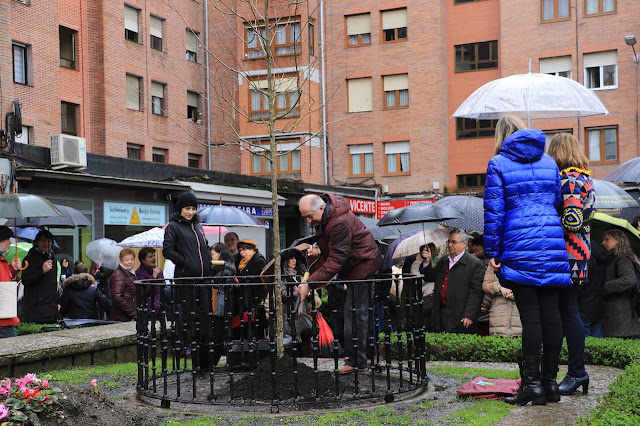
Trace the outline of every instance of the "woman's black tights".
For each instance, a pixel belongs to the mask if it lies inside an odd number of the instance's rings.
[[[559,310],[559,293],[557,287],[528,285],[508,282],[514,294],[516,304],[518,308],[522,325],[522,356],[528,356],[532,355],[540,356],[542,347],[549,354],[559,354],[561,349],[563,337],[562,325]]]

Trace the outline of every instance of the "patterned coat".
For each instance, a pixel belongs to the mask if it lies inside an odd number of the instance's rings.
[[[594,213],[593,206],[595,202],[596,194],[589,172],[575,167],[569,167],[560,172],[563,201],[563,207],[561,218],[571,271],[571,277],[574,285],[582,285],[587,276],[591,249],[590,234],[590,222]]]

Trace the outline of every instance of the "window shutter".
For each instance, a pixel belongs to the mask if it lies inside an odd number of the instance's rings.
[[[395,154],[410,153],[410,141],[404,141],[402,142],[395,142],[385,143],[385,154]]]
[[[361,78],[359,79],[352,79],[348,80],[348,90],[349,112],[372,111],[372,82],[371,78]]]
[[[599,66],[612,65],[617,65],[617,51],[614,50],[612,51],[584,54],[584,67],[587,68]]]
[[[188,29],[187,28],[186,37],[186,50],[192,52],[197,52],[198,50],[198,46],[199,44],[197,35],[192,32],[192,30]]]
[[[349,16],[347,16],[347,35],[354,35],[371,33],[371,29],[370,14],[366,13],[368,14],[364,14]]]
[[[408,74],[401,74],[397,75],[383,76],[384,87],[384,91],[388,91],[405,90],[409,88]]]
[[[153,97],[162,98],[164,97],[164,85],[160,83],[152,82],[151,92]]]
[[[399,28],[403,28],[408,26],[407,21],[407,9],[400,9],[396,10],[387,11],[382,13],[382,25],[384,30],[391,29]]]
[[[140,109],[139,103],[140,97],[140,80],[138,77],[127,75],[126,78],[126,104],[127,108],[136,110]]]
[[[358,154],[362,154],[373,153],[373,144],[360,144],[358,145],[353,145],[349,146],[349,153],[353,155]]]
[[[561,56],[563,57],[544,58],[540,59],[540,73],[550,73],[571,71],[572,68],[571,63],[571,56]]]
[[[150,19],[150,35],[155,37],[162,38],[163,38],[163,20],[155,16],[151,16]]]
[[[192,107],[196,107],[197,109],[198,103],[198,94],[193,92],[187,92],[187,105]]]
[[[125,5],[124,9],[125,23],[125,29],[138,33],[139,31],[139,10]]]

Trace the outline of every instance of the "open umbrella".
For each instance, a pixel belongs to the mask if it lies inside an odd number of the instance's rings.
[[[480,120],[497,119],[504,115],[512,114],[528,120],[533,119],[589,116],[609,113],[593,91],[586,88],[581,84],[569,78],[528,72],[530,73],[510,76],[491,81],[482,86],[467,98],[454,113],[453,117],[469,118]]]
[[[640,157],[637,157],[627,161],[621,165],[617,167],[603,179],[613,182],[625,182],[640,183]]]
[[[594,209],[618,209],[632,207],[640,207],[640,206],[636,200],[620,187],[610,182],[603,180],[593,179],[593,182],[596,194],[596,199],[594,205]]]
[[[394,241],[391,244],[387,250],[383,260],[382,270],[389,270],[392,266],[398,262],[400,258],[394,258],[395,251],[400,243],[413,235],[414,235],[422,231],[419,229],[415,229],[403,233]]]
[[[30,227],[25,228],[18,228],[16,236],[19,241],[26,241],[32,243],[34,242],[36,237],[41,230],[40,228]],[[60,248],[60,247],[54,238],[53,244],[54,248]]]
[[[484,227],[484,213],[483,198],[463,195],[456,195],[454,196],[448,196],[436,201],[435,205],[443,205],[457,208],[462,213],[459,218],[444,220],[440,222],[443,225],[457,228],[467,230],[483,231]]]
[[[593,218],[590,222],[591,226],[591,238],[596,244],[601,242],[605,231],[611,228],[616,228],[624,231],[629,240],[635,254],[640,254],[640,232],[631,225],[627,220],[613,217],[607,214],[600,212],[596,212]]]
[[[395,234],[393,229],[387,227],[383,227],[377,226],[378,220],[374,218],[359,217],[360,220],[371,233],[375,240],[382,240],[386,238],[391,237]]]
[[[445,245],[451,229],[443,228],[421,231],[404,240],[398,245],[393,254],[393,258],[397,259],[419,253],[419,248],[428,243],[433,243],[437,247]]]
[[[28,254],[29,250],[33,247],[32,243],[23,242],[19,242],[16,244],[12,244],[7,251],[4,256],[6,260],[10,263],[14,259],[16,254],[16,250],[20,259],[22,259]]]
[[[21,218],[16,220],[16,226],[21,227],[37,227],[60,228],[65,228],[84,227],[91,226],[91,222],[81,213],[77,210],[68,206],[54,205],[62,214],[62,216],[30,217]]]
[[[119,243],[120,246],[125,247],[162,247],[164,239],[164,229],[157,227],[148,230],[131,236],[126,238]]]
[[[122,248],[118,244],[116,241],[106,238],[102,238],[91,242],[86,245],[86,250],[85,250],[87,257],[100,266],[110,269],[115,270],[119,263],[119,255]]]
[[[439,205],[429,202],[421,202],[390,211],[378,221],[378,226],[387,226],[397,224],[403,224],[420,223],[438,221],[459,218],[461,215],[460,211],[454,207]]]
[[[259,221],[241,209],[235,207],[219,205],[205,207],[198,211],[203,225],[218,226],[222,225],[231,226],[260,226]]]

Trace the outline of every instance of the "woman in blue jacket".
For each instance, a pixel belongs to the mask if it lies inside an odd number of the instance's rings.
[[[484,247],[487,255],[503,286],[512,289],[522,322],[522,356],[519,362],[522,381],[520,390],[515,397],[505,399],[508,403],[524,405],[531,401],[536,406],[560,400],[556,377],[558,360],[563,338],[558,303],[558,288],[571,285],[571,277],[563,231],[557,211],[562,207],[559,172],[555,161],[544,152],[546,138],[541,130],[527,129],[521,119],[513,116],[505,116],[499,120],[496,126],[496,156],[491,159],[488,166],[484,196],[485,220]],[[543,375],[539,369],[542,348]]]

